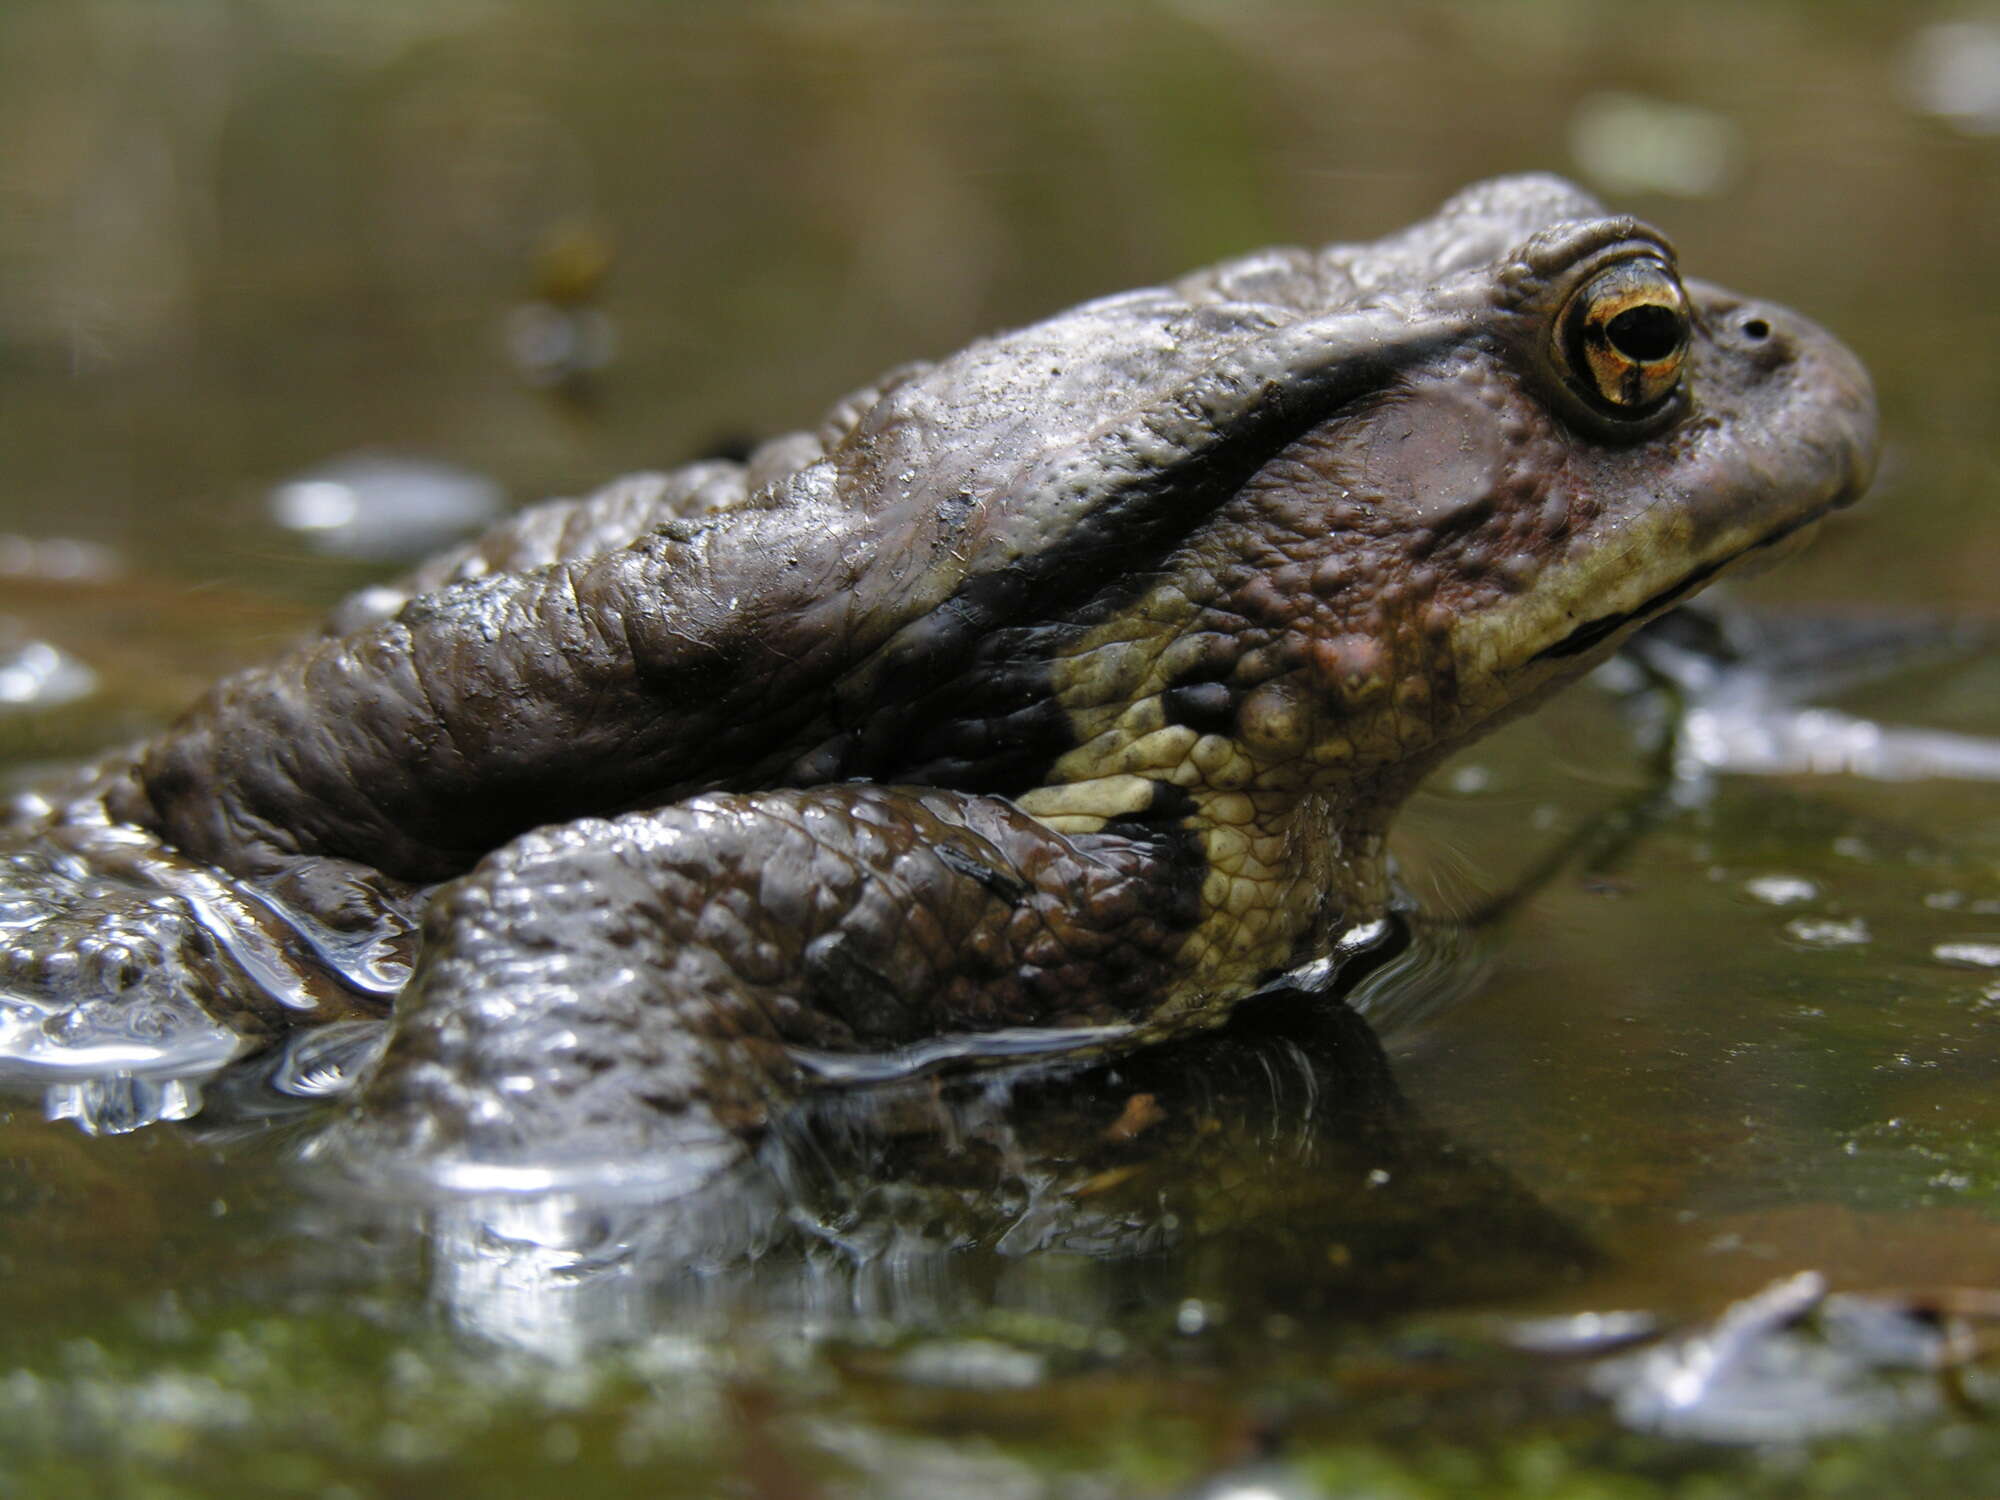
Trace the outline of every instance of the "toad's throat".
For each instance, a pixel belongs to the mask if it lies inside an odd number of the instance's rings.
[[[1823,505],[1716,560],[1693,569],[1675,583],[1653,595],[1633,609],[1602,616],[1582,624],[1554,644],[1536,653],[1529,662],[1564,659],[1587,653],[1624,628],[1657,615],[1700,588],[1742,558],[1754,552],[1773,547],[1851,501],[1853,495],[1844,492]]]

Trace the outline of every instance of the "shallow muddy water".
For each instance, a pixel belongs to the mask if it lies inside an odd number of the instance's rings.
[[[1402,824],[1415,936],[1356,992],[1374,1033],[1329,1006],[1271,1004],[1227,1034],[1097,1070],[918,1081],[826,1104],[704,1216],[626,1200],[370,1201],[299,1161],[330,1055],[295,1057],[284,1091],[247,1077],[194,1122],[93,1139],[16,1093],[0,1126],[0,1494],[967,1496],[1983,1493],[2000,1487],[1988,1361],[2000,1280],[2000,785],[1975,778],[1720,773],[1663,783],[1646,701],[1591,684],[1445,768]],[[1256,245],[1376,236],[1483,174],[1561,170],[1668,229],[1692,273],[1795,304],[1851,342],[1878,379],[1887,449],[1875,496],[1735,599],[1769,610],[1994,622],[2000,558],[2000,11],[1832,5],[1682,6],[1645,18],[1620,5],[709,8],[459,0],[417,8],[248,0],[235,4],[13,4],[0,20],[0,756],[6,772],[77,756],[158,725],[217,671],[270,654],[335,598],[478,515],[810,423],[831,398],[903,359]],[[2000,738],[2000,655],[1961,640],[1811,700],[1884,725]],[[1534,889],[1477,939],[1448,926],[1534,872]]]

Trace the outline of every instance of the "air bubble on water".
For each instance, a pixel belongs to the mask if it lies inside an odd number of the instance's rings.
[[[975,1390],[1026,1390],[1043,1383],[1047,1376],[1046,1359],[1041,1355],[990,1338],[926,1341],[906,1351],[894,1364],[897,1377],[913,1384]]]
[[[82,698],[97,690],[97,675],[80,660],[50,643],[39,639],[23,640],[0,619],[0,711],[50,708]]]
[[[1490,768],[1476,764],[1466,764],[1454,767],[1447,777],[1447,786],[1451,792],[1458,795],[1471,796],[1485,792],[1492,786],[1493,776]]]
[[[1933,947],[1932,954],[1937,960],[1952,967],[1978,969],[2000,969],[2000,940],[1942,942]]]
[[[1820,893],[1816,883],[1802,877],[1779,874],[1752,877],[1744,882],[1743,890],[1754,899],[1775,906],[1799,905],[1816,899]]]
[[[2000,135],[2000,26],[1988,20],[1939,21],[1919,28],[1907,42],[1903,59],[1904,87],[1911,104],[1920,112],[1946,121],[1964,134],[1975,136]]]
[[[316,550],[341,556],[397,562],[421,556],[491,522],[504,508],[504,493],[493,480],[473,471],[431,459],[365,452],[352,454],[277,484],[267,499],[268,512],[276,524],[306,539]]]
[[[116,576],[123,568],[117,553],[102,544],[70,537],[30,537],[17,534],[0,534],[0,577],[67,583],[99,582]]]
[[[1871,940],[1870,930],[1862,919],[1800,918],[1786,924],[1784,931],[1793,941],[1807,947],[1829,949],[1863,945]]]
[[[1580,170],[1597,185],[1616,192],[1656,192],[1691,198],[1711,196],[1725,188],[1736,175],[1743,151],[1740,127],[1723,115],[1698,106],[1615,90],[1591,94],[1578,104],[1569,123],[1570,152]]]

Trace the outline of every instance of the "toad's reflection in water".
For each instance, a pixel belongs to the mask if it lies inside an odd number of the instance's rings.
[[[1222,1033],[1083,1069],[1026,1068],[921,1079],[823,1099],[768,1138],[758,1156],[696,1192],[668,1199],[572,1192],[467,1194],[385,1212],[422,1225],[439,1309],[466,1334],[562,1359],[671,1328],[683,1333],[755,1325],[828,1337],[892,1323],[900,1334],[974,1330],[1010,1311],[1094,1340],[1241,1330],[1265,1338],[1272,1319],[1363,1318],[1534,1289],[1585,1271],[1595,1259],[1585,1239],[1504,1172],[1423,1125],[1397,1088],[1388,1059],[1366,1023],[1349,1005],[1293,991],[1271,994]],[[383,1206],[344,1203],[329,1212],[380,1218]],[[352,1244],[352,1228],[318,1239]]]

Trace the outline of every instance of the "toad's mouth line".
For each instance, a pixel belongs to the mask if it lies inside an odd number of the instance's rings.
[[[1657,615],[1699,588],[1746,555],[1776,545],[1850,502],[1855,495],[1844,489],[1823,505],[1718,559],[1697,568],[1631,610],[1593,619],[1577,627],[1561,640],[1535,654],[1528,662],[1563,659],[1586,653],[1628,625]]]

